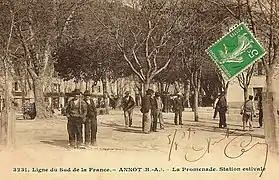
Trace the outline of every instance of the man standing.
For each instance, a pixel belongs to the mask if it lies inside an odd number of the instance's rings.
[[[135,96],[136,106],[140,106],[140,94],[136,93]]]
[[[218,93],[218,95],[215,101],[214,102],[213,106],[214,112],[213,119],[215,119],[217,115],[218,111],[218,107],[216,107],[218,101],[220,97],[220,93]]]
[[[87,110],[87,106],[85,101],[80,98],[81,94],[80,90],[76,89],[73,93],[74,97],[72,100],[70,100],[67,106],[66,111],[66,116],[68,119],[67,128],[69,136],[70,149],[71,148],[75,148],[76,146],[79,148],[84,148],[83,141],[83,135],[82,126],[86,119]]]
[[[86,102],[87,106],[87,112],[85,124],[85,141],[86,147],[90,147],[90,145],[94,146],[98,145],[96,143],[97,125],[97,112],[95,104],[93,100],[89,91],[87,89],[84,93],[84,101]]]
[[[151,126],[151,122],[150,111],[152,107],[152,97],[154,93],[155,92],[151,89],[149,89],[146,91],[146,95],[145,95],[142,100],[141,111],[143,113],[142,122],[142,129],[145,134],[148,134],[150,132]]]
[[[132,125],[132,119],[133,111],[135,104],[134,99],[130,96],[130,92],[126,90],[125,95],[122,100],[122,105],[124,112],[125,126],[128,127],[128,126],[131,127]]]
[[[253,119],[254,111],[254,105],[252,99],[253,101],[253,96],[251,95],[249,95],[249,99],[245,101],[241,109],[241,113],[243,122],[243,129],[244,131],[248,122],[249,126],[249,130],[253,130],[252,117]]]
[[[161,99],[160,94],[161,93],[157,92],[155,93],[155,97],[152,102],[153,102],[152,105],[152,112],[151,112],[153,117],[153,121],[152,130],[153,132],[157,132],[157,125],[158,119],[160,124],[160,129],[164,129],[164,125],[162,112],[163,108],[163,104]]]
[[[174,100],[173,109],[175,114],[174,121],[175,125],[177,125],[177,119],[179,116],[179,125],[183,125],[182,120],[182,113],[184,109],[184,105],[182,97],[182,93],[178,92],[177,95],[177,96]]]
[[[220,97],[216,105],[217,110],[218,109],[220,121],[219,119],[219,128],[224,128],[222,127],[226,128],[227,126],[226,119],[227,105],[227,101],[225,96],[226,94],[223,90],[220,95]]]

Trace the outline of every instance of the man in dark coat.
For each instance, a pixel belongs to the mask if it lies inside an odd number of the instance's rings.
[[[216,105],[216,107],[219,113],[219,119],[220,117],[219,126],[221,128],[225,127],[224,128],[228,127],[227,126],[226,119],[227,105],[227,101],[225,96],[226,94],[225,92],[221,92],[220,97]]]
[[[69,140],[70,148],[75,148],[76,146],[79,148],[84,148],[83,141],[83,135],[82,126],[83,124],[86,120],[87,109],[87,105],[85,101],[80,98],[81,94],[80,90],[76,89],[73,93],[74,94],[74,98],[68,102],[68,104],[66,108],[66,116],[68,119],[67,128],[69,136]]]
[[[142,120],[142,129],[145,134],[146,134],[150,133],[151,127],[151,115],[150,111],[152,107],[152,97],[154,93],[155,92],[151,89],[149,89],[146,91],[146,95],[144,96],[142,100],[141,111],[143,113]]]
[[[90,147],[90,145],[94,146],[98,145],[96,143],[97,125],[97,112],[96,107],[94,101],[91,97],[91,95],[89,91],[87,89],[84,93],[84,101],[86,102],[87,106],[87,112],[85,124],[85,141],[86,147]]]
[[[179,116],[179,125],[183,125],[182,120],[182,113],[184,109],[184,104],[182,96],[182,93],[178,92],[180,93],[177,93],[177,97],[174,99],[173,110],[175,114],[174,121],[175,125],[177,125],[177,119]]]
[[[128,91],[124,93],[126,94],[125,95],[122,100],[122,105],[124,112],[125,126],[128,127],[128,126],[130,127],[132,126],[132,122],[133,110],[135,106],[135,104],[134,99],[130,96],[130,92]]]

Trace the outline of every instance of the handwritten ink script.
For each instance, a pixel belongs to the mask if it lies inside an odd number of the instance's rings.
[[[259,145],[263,145],[265,148],[265,157],[263,165],[263,168],[261,168],[261,172],[258,177],[261,177],[265,169],[267,161],[268,153],[268,145],[267,143],[263,143],[257,142],[253,144],[252,145],[253,136],[249,133],[244,133],[234,136],[236,137],[230,138],[230,135],[236,131],[231,131],[228,129],[223,137],[216,141],[212,141],[212,137],[206,138],[205,137],[206,143],[203,148],[197,148],[193,145],[191,145],[191,151],[195,153],[201,154],[201,155],[194,159],[189,157],[190,152],[186,152],[184,156],[185,160],[189,162],[196,162],[203,158],[206,154],[210,154],[211,150],[212,152],[212,147],[218,144],[227,139],[229,141],[225,146],[223,152],[225,156],[226,157],[230,159],[235,159],[239,158],[246,153],[248,153],[250,150]],[[175,131],[173,135],[171,134],[167,136],[168,140],[168,144],[170,145],[168,160],[169,161],[171,160],[171,156],[173,149],[178,150],[178,144],[179,146],[178,140],[177,129],[175,129]],[[188,128],[187,133],[183,132],[179,140],[186,139],[186,133],[187,135],[187,140],[190,140],[192,134],[196,132],[190,129],[192,128]],[[230,155],[229,150],[230,148],[235,147],[236,144],[239,144],[239,148],[240,148],[239,154],[235,155]],[[240,138],[245,138],[245,140],[241,140]]]

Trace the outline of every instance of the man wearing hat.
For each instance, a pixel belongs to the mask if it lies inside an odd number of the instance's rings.
[[[218,107],[216,107],[218,101],[220,97],[220,94],[222,93],[218,93],[218,95],[215,101],[214,102],[213,106],[214,112],[213,119],[215,119],[217,115],[218,111]]]
[[[86,119],[87,110],[87,106],[85,101],[80,98],[81,94],[80,90],[77,89],[73,91],[74,98],[69,101],[67,106],[66,109],[66,115],[68,119],[67,128],[69,136],[69,143],[71,148],[73,148],[76,146],[79,148],[84,148],[83,141],[83,137],[82,126]]]
[[[134,99],[130,96],[130,92],[126,90],[125,95],[122,100],[122,105],[124,112],[125,126],[128,127],[128,126],[131,127],[132,125],[132,119],[133,111],[135,104]]]
[[[151,89],[149,89],[146,91],[146,95],[145,95],[142,100],[141,111],[143,113],[142,122],[142,129],[145,134],[146,134],[150,133],[151,127],[151,116],[150,111],[152,107],[152,97],[154,93],[155,92]]]
[[[174,121],[175,125],[177,125],[177,119],[179,116],[179,125],[183,125],[182,120],[182,113],[184,109],[184,105],[182,97],[182,93],[178,92],[177,95],[178,96],[174,99],[173,108],[175,114]]]
[[[219,127],[222,128],[226,128],[227,126],[226,119],[227,105],[227,101],[225,96],[226,94],[223,90],[220,95],[220,97],[216,105],[217,110],[218,109],[220,121],[219,119]]]
[[[94,101],[91,97],[91,95],[89,91],[87,89],[84,93],[84,101],[86,102],[87,106],[87,112],[85,124],[85,141],[86,147],[87,147],[91,146],[89,145],[96,146],[96,142],[97,126],[97,112],[96,107]]]
[[[160,95],[160,93],[158,92],[155,93],[155,98],[153,98],[152,103],[153,101],[152,106],[152,111],[151,111],[153,119],[152,127],[152,131],[155,132],[157,132],[157,125],[158,119],[160,124],[160,129],[164,129],[163,114],[162,116],[163,105]]]

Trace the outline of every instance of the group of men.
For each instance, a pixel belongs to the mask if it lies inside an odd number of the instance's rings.
[[[67,104],[65,113],[68,120],[67,129],[69,136],[69,144],[70,148],[89,148],[96,145],[97,123],[97,112],[95,104],[90,94],[87,90],[82,94],[80,90],[76,89],[73,93],[74,97]],[[160,123],[160,129],[164,129],[163,110],[163,104],[160,92],[155,93],[152,89],[148,89],[145,96],[143,97],[140,111],[142,112],[142,129],[143,133],[148,134],[151,132],[158,132],[157,124]],[[227,128],[226,117],[227,107],[226,92],[221,92],[214,103],[215,110],[213,118],[216,118],[217,113],[219,113],[219,128]],[[133,111],[136,103],[128,90],[122,100],[122,106],[124,113],[125,127],[131,127],[133,122]],[[249,123],[249,130],[253,130],[252,119],[255,114],[255,110],[253,100],[253,96],[250,95],[248,100],[244,102],[241,111],[243,126],[243,131]],[[182,113],[184,109],[183,95],[179,92],[173,102],[173,111],[175,114],[174,121],[175,125],[183,125],[182,118]],[[262,111],[262,99],[260,95],[258,100],[259,120],[260,127],[262,127],[263,109]],[[83,139],[83,130],[85,135],[84,142]]]
[[[241,114],[243,118],[242,117],[243,123],[243,129],[244,131],[247,125],[249,126],[249,130],[253,130],[253,117],[257,117],[256,116],[255,110],[256,112],[255,106],[253,100],[254,97],[251,95],[250,94],[248,100],[246,100],[243,104],[241,108],[241,110],[240,114]],[[257,128],[261,128],[263,124],[263,114],[262,99],[262,95],[259,95],[258,98],[258,102],[259,118],[259,127]]]
[[[251,95],[249,95],[248,100],[245,101],[241,107],[241,111],[240,113],[242,116],[242,127],[245,132],[247,126],[249,126],[249,130],[252,131],[253,129],[253,117],[255,117],[256,116],[254,103],[253,100],[254,97]],[[227,103],[226,96],[225,92],[221,92],[218,96],[214,103],[213,108],[215,109],[213,117],[215,119],[217,115],[218,112],[219,114],[219,119],[220,117],[219,123],[219,127],[221,128],[225,128],[227,127],[226,118],[226,113],[228,108]],[[262,97],[263,96],[259,95],[258,103],[259,117],[259,128],[261,128],[263,124],[263,114],[262,101]]]
[[[143,127],[143,131],[149,133],[150,131],[157,132],[157,124],[159,120],[161,130],[162,129],[164,129],[164,124],[162,112],[163,108],[163,104],[159,93],[157,92],[156,92],[154,97],[154,91],[150,89],[146,91],[146,96],[143,97],[142,102],[141,111],[143,114],[143,119],[142,123]],[[131,96],[129,91],[128,91],[124,93],[126,94],[125,95],[122,100],[122,107],[124,111],[125,126],[127,127],[131,127],[132,126],[132,122],[133,110],[135,106],[135,104],[134,100]]]
[[[161,95],[159,92],[155,92],[151,89],[146,90],[146,94],[142,99],[141,107],[140,111],[142,112],[142,131],[147,134],[151,132],[158,132],[158,128],[157,127],[159,121],[160,129],[163,130],[164,128],[163,111],[164,105],[162,101]],[[124,112],[125,125],[126,127],[130,127],[132,126],[132,122],[133,110],[135,106],[135,104],[134,100],[131,96],[129,91],[127,91],[124,96],[122,100],[122,105]],[[183,125],[182,122],[182,112],[184,109],[184,105],[182,95],[182,93],[177,93],[177,97],[174,99],[174,103],[173,110],[175,114],[174,122],[177,126],[179,120],[179,125]]]
[[[80,90],[77,89],[73,92],[74,98],[69,101],[66,107],[66,116],[68,120],[67,126],[67,130],[69,135],[69,144],[70,148],[81,148],[79,149],[89,148],[96,145],[97,122],[97,112],[94,101],[93,100],[89,91],[85,91],[82,97],[82,94]],[[85,142],[83,142],[83,126],[84,124],[85,138]]]

